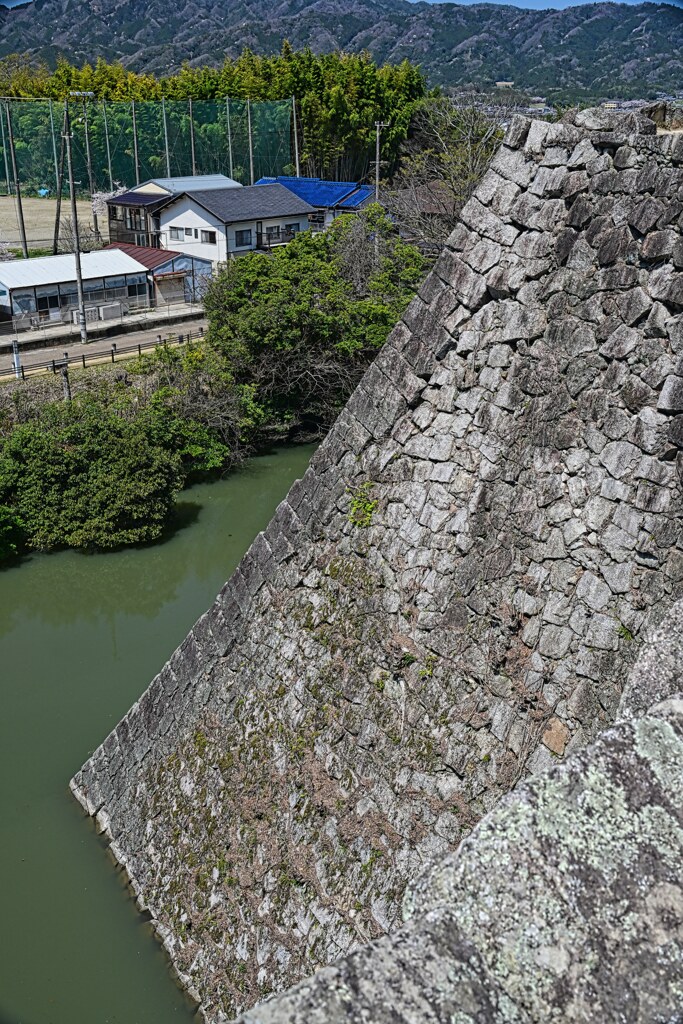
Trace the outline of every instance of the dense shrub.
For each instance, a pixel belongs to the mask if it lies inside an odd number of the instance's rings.
[[[0,499],[23,524],[28,547],[44,549],[60,546],[83,548],[106,548],[158,539],[168,521],[176,495],[183,482],[181,458],[156,442],[143,420],[127,420],[90,399],[48,406],[39,420],[15,427],[0,449]]]
[[[255,252],[231,261],[212,283],[205,300],[210,325],[209,341],[226,358],[236,383],[253,388],[255,400],[266,416],[284,423],[305,419],[327,428],[408,304],[426,271],[423,258],[416,248],[402,242],[390,221],[376,205],[359,216],[339,218],[326,234],[301,233],[288,245],[268,255]]]

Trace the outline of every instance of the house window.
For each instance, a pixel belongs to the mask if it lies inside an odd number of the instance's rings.
[[[246,229],[244,230],[237,230],[235,233],[235,244],[237,248],[252,246],[252,233],[251,229]]]
[[[286,232],[294,234],[300,232],[300,223],[296,223],[286,224],[285,227]]]
[[[185,237],[187,237],[191,238],[192,236],[192,228],[185,227],[184,231]]]
[[[170,240],[182,240],[185,235],[184,229],[180,227],[170,226]]]
[[[216,245],[216,231],[202,230],[201,233],[201,242],[207,244]]]

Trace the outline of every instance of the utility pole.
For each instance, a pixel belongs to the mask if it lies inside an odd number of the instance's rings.
[[[17,166],[10,107],[9,101],[6,101],[5,106],[8,129],[9,144],[12,169],[15,185],[17,216],[23,254],[24,258],[28,259],[28,251],[20,186],[18,176]]]
[[[165,100],[162,96],[162,112],[166,163],[167,175],[170,179],[171,175],[170,157],[169,148],[168,133],[166,111],[165,104]]]
[[[88,120],[86,100],[94,98],[94,92],[90,91],[70,91],[69,96],[75,98],[81,99],[83,104],[83,117],[85,137],[86,158],[89,187],[92,207],[92,199],[94,188]],[[97,215],[93,207],[92,209],[93,221],[93,226],[96,238],[100,238]]]
[[[254,169],[253,144],[251,114],[250,100],[247,98],[247,111],[248,133],[249,154],[250,168],[250,184],[254,186]]]
[[[192,171],[192,175],[196,176],[195,140],[194,130],[193,109],[192,97],[189,100],[189,111],[190,133],[191,151]]]
[[[296,177],[300,178],[300,164],[299,155],[296,108],[296,100],[294,96],[292,98],[293,119],[294,141],[295,166],[296,170]]]
[[[78,226],[76,196],[73,172],[71,139],[72,139],[67,99],[65,103],[65,125],[64,138],[66,147],[70,194],[72,225],[78,299],[79,323],[81,343],[86,344],[88,340],[86,323],[84,295],[82,276],[80,246]]]
[[[135,100],[131,101],[132,111],[133,145],[134,143],[134,155],[135,173],[136,185],[140,184],[140,176],[139,159],[137,130],[136,113]]]
[[[376,135],[376,146],[375,169],[375,202],[379,203],[379,189],[380,167],[380,138],[381,130],[386,127],[389,127],[389,122],[375,121]]]
[[[87,97],[94,97],[94,93],[83,93],[83,109],[87,167],[90,193],[91,201],[91,205],[94,191],[94,182],[93,175],[87,108]],[[100,239],[97,213],[93,206],[92,210],[93,216],[93,226],[96,238]]]

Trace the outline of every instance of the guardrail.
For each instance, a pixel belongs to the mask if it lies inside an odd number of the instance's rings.
[[[160,335],[155,339],[127,345],[112,344],[110,348],[90,352],[84,351],[77,355],[69,355],[68,351],[64,351],[63,357],[16,367],[0,368],[0,378],[10,378],[25,379],[41,373],[50,373],[57,374],[72,365],[81,368],[110,361],[114,363],[119,359],[127,359],[141,356],[143,352],[153,349],[181,346],[204,336],[204,329],[200,327],[198,331],[173,334],[165,338]]]

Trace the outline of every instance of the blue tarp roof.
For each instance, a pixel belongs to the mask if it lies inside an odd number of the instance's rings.
[[[317,178],[279,176],[275,178],[265,177],[256,182],[256,185],[279,183],[312,206],[331,208],[344,206],[348,209],[353,208],[356,204],[352,201],[354,194],[366,187],[360,186],[355,182],[343,182],[327,181]]]
[[[358,187],[357,191],[345,198],[339,205],[346,209],[357,209],[370,199],[374,198],[374,186],[368,185],[362,185]]]

